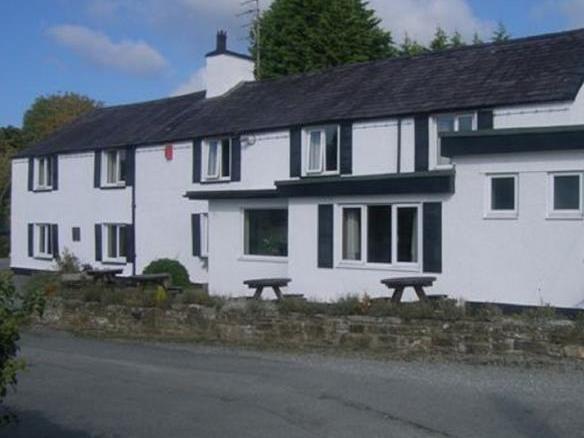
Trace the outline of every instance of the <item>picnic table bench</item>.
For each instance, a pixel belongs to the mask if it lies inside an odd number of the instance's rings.
[[[286,278],[264,278],[260,279],[255,279],[247,280],[243,282],[246,285],[251,289],[256,289],[253,298],[257,300],[260,299],[264,288],[272,288],[278,300],[282,300],[283,296],[280,287],[286,287],[291,280],[292,279]]]
[[[115,268],[113,269],[91,269],[84,272],[96,282],[99,282],[111,284],[115,283],[116,276],[123,273],[123,268]]]
[[[164,289],[168,289],[170,286],[171,278],[170,274],[166,273],[161,273],[157,274],[148,274],[134,275],[126,277],[123,277],[123,281],[131,284],[144,287],[148,285],[162,286]]]
[[[419,277],[412,277],[390,278],[381,280],[381,283],[385,285],[388,289],[393,289],[393,293],[391,299],[391,303],[400,303],[404,292],[405,288],[410,287],[414,288],[419,300],[425,302],[428,298],[424,291],[424,287],[431,287],[436,280],[436,277],[431,277],[421,276]]]

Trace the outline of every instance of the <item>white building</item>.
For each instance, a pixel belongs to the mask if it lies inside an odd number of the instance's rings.
[[[252,60],[227,50],[225,34],[219,33],[217,49],[207,55],[207,91],[155,101],[94,110],[13,159],[11,267],[23,271],[53,269],[55,257],[66,248],[94,267],[120,265],[127,273],[140,272],[151,260],[166,257],[178,259],[187,267],[193,281],[208,284],[210,292],[225,295],[251,294],[242,281],[262,277],[290,277],[289,291],[324,301],[350,293],[386,294],[381,278],[417,275],[436,275],[435,292],[475,301],[584,307],[584,91],[584,29],[491,44],[339,67],[320,72],[254,82]]]

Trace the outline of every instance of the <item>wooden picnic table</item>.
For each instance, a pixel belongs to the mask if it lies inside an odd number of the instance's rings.
[[[161,286],[165,289],[169,289],[171,280],[171,275],[167,273],[160,273],[158,274],[145,274],[123,277],[124,281],[140,286],[144,287],[148,285],[152,285]]]
[[[246,285],[251,289],[256,289],[253,298],[257,300],[260,299],[264,288],[272,288],[278,300],[281,300],[283,297],[280,287],[286,287],[291,280],[292,279],[286,278],[263,278],[259,279],[255,279],[247,280],[243,282]]]
[[[123,273],[123,268],[114,268],[112,269],[91,269],[84,272],[88,275],[96,282],[100,282],[100,281],[104,283],[113,284],[115,281],[116,276]]]
[[[393,293],[391,299],[391,303],[400,303],[404,292],[405,288],[410,287],[414,288],[419,300],[425,302],[428,298],[424,291],[424,287],[431,287],[436,280],[436,277],[418,276],[420,277],[412,277],[390,278],[381,280],[381,283],[390,289],[393,289]]]

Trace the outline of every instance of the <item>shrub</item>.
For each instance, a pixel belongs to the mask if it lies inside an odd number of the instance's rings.
[[[144,274],[151,274],[166,273],[170,274],[172,283],[174,286],[185,287],[190,285],[190,281],[188,272],[184,266],[179,261],[170,259],[159,259],[150,263],[143,271]]]
[[[535,322],[539,322],[543,321],[550,320],[557,318],[556,309],[548,305],[544,306],[540,306],[529,309],[525,311],[521,314],[526,318]]]
[[[327,304],[323,303],[309,302],[302,299],[287,298],[277,302],[277,307],[280,314],[285,315],[293,313],[296,313],[310,316],[318,314],[322,314],[326,313],[327,308]]]
[[[167,293],[163,287],[159,286],[156,290],[150,291],[145,291],[143,298],[143,305],[146,307],[151,307],[166,308],[170,305]]]
[[[65,248],[63,252],[56,262],[58,272],[63,273],[76,273],[80,272],[80,262],[78,258],[71,252],[66,248]]]
[[[208,307],[213,307],[218,309],[222,307],[224,303],[224,299],[220,297],[216,296],[211,296],[205,291],[201,289],[191,289],[187,290],[178,298],[182,304],[195,304]]]
[[[39,273],[31,276],[25,284],[23,290],[25,294],[32,294],[38,291],[40,293],[46,296],[51,296],[56,294],[60,289],[60,283],[59,276],[55,273]]]
[[[329,314],[336,316],[361,315],[363,314],[363,307],[362,303],[357,295],[348,295],[344,297],[341,297],[338,301],[334,302],[329,305]]]

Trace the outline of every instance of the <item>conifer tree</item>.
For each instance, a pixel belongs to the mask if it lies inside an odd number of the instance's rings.
[[[434,39],[431,42],[429,47],[433,51],[448,49],[449,45],[448,37],[445,31],[439,26],[438,26],[434,35]]]

